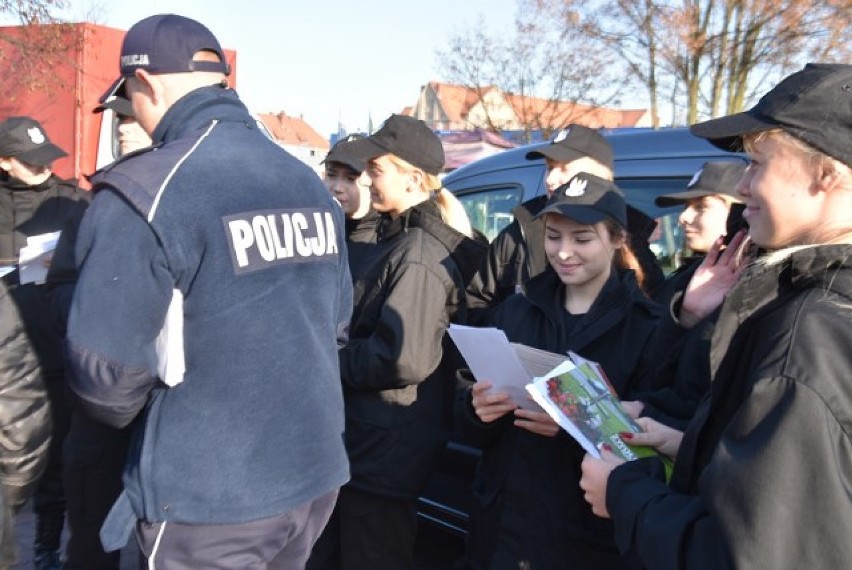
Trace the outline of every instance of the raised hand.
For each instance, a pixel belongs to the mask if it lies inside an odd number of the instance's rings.
[[[721,304],[729,291],[736,283],[742,271],[750,260],[744,253],[749,242],[746,230],[740,230],[734,237],[726,248],[722,249],[723,237],[717,239],[694,274],[685,291],[679,317],[681,325],[688,329],[710,314]]]

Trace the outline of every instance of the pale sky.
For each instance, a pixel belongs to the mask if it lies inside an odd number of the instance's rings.
[[[176,13],[196,19],[210,28],[224,47],[237,51],[237,91],[253,112],[284,112],[290,115],[301,116],[325,138],[337,130],[338,117],[348,131],[366,130],[369,113],[376,128],[389,115],[415,103],[421,86],[431,80],[440,78],[435,52],[451,35],[477,23],[481,14],[488,29],[512,34],[517,0],[180,0],[175,1],[69,0],[68,18],[81,21],[91,14],[96,23],[125,30],[138,20],[157,13]]]

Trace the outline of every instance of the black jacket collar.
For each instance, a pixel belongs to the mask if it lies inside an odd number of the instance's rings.
[[[571,333],[576,344],[575,350],[580,351],[582,347],[600,337],[603,333],[620,323],[629,305],[638,305],[644,308],[649,316],[658,316],[661,312],[660,307],[645,296],[639,287],[633,271],[614,269],[587,313],[579,320]],[[564,306],[565,287],[554,270],[549,265],[543,273],[529,280],[525,285],[524,295],[546,315],[554,323],[559,323]]]
[[[487,246],[479,241],[469,238],[448,225],[442,220],[437,202],[432,198],[410,208],[395,218],[383,213],[379,222],[378,233],[379,243],[388,241],[410,228],[419,228],[433,237],[445,248],[461,273],[463,281],[466,285],[478,268],[487,250]]]

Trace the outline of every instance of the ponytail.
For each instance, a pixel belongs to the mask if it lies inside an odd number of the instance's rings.
[[[436,191],[436,200],[441,212],[442,220],[457,231],[468,237],[473,237],[473,231],[466,210],[459,200],[449,191],[445,188],[441,187]]]
[[[452,228],[468,237],[473,237],[473,230],[466,211],[460,201],[450,192],[444,188],[439,177],[433,174],[428,173],[393,154],[388,154],[390,162],[402,171],[419,171],[422,177],[421,189],[425,192],[434,194],[440,211],[442,220]]]
[[[645,272],[635,254],[629,244],[630,243],[629,236],[626,231],[618,222],[609,217],[604,223],[605,228],[609,232],[611,239],[615,240],[620,236],[622,240],[622,245],[614,252],[613,262],[618,269],[627,270],[632,270],[635,274],[638,285],[644,292]]]

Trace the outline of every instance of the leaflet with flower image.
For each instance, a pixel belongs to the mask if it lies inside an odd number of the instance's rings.
[[[599,459],[601,446],[606,442],[617,456],[628,461],[643,457],[656,455],[656,451],[649,447],[629,446],[618,434],[622,432],[640,433],[641,429],[622,407],[610,384],[598,363],[584,359],[575,354],[570,354],[576,361],[567,360],[542,377],[536,377],[526,388],[536,402],[592,456]]]

